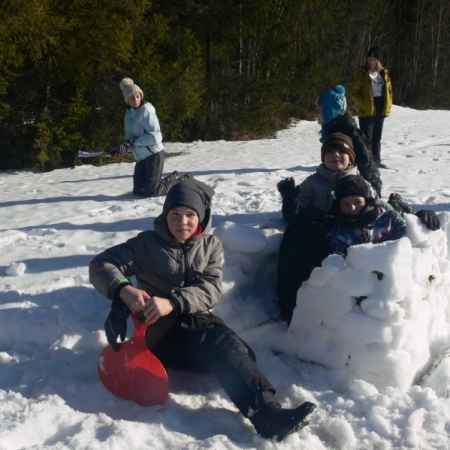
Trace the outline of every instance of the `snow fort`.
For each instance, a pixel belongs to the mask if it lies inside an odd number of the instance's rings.
[[[406,215],[407,236],[399,240],[375,245],[367,244],[350,247],[346,259],[333,254],[324,260],[321,267],[314,269],[309,280],[302,285],[297,294],[297,304],[285,341],[290,353],[305,361],[314,362],[332,370],[344,383],[359,378],[381,389],[392,386],[404,391],[421,379],[445,351],[449,349],[450,337],[450,263],[448,255],[448,238],[450,230],[450,213],[444,212],[439,215],[442,230],[428,231],[415,215]]]

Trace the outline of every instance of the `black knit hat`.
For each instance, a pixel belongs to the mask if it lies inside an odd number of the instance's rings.
[[[357,195],[355,196],[360,196],[366,199],[371,197],[370,191],[367,182],[359,175],[349,175],[340,179],[336,185],[335,190],[335,198],[338,206],[341,200],[347,197]]]
[[[171,208],[177,205],[181,205],[186,206],[196,211],[199,217],[199,221],[202,222],[205,217],[206,210],[210,207],[212,198],[215,193],[210,187],[200,181],[193,179],[186,180],[176,184],[169,190],[163,206],[163,217],[166,218],[168,213]]]
[[[375,46],[370,48],[367,54],[367,57],[373,57],[377,59],[377,60],[381,60],[381,52],[379,48]]]
[[[321,159],[323,163],[326,152],[327,153],[337,149],[345,152],[349,155],[350,161],[352,164],[355,162],[356,156],[353,148],[353,144],[352,139],[348,136],[339,132],[335,132],[328,135],[322,145],[321,150]]]

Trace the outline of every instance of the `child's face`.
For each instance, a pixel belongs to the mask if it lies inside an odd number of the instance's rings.
[[[142,98],[141,94],[139,92],[135,92],[128,97],[128,103],[131,107],[136,108],[140,105]]]
[[[347,169],[350,163],[349,155],[345,152],[338,149],[326,153],[324,156],[324,163],[326,167],[330,170],[338,172]]]
[[[357,195],[352,195],[354,196],[349,196],[341,199],[340,204],[340,208],[341,212],[347,215],[355,215],[359,214],[366,204],[365,198]]]
[[[167,220],[168,228],[170,232],[176,239],[181,240],[186,240],[193,235],[197,228],[199,224],[199,218],[196,211],[186,206],[180,206],[176,206],[170,209],[167,215]]]
[[[369,67],[372,71],[376,71],[378,66],[378,59],[377,59],[373,57],[369,57],[368,56],[367,61]]]

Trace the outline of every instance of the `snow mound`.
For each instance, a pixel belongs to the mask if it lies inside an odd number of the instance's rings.
[[[297,302],[292,321],[287,333],[286,342],[290,353],[304,360],[315,362],[333,370],[342,381],[348,383],[354,380],[363,380],[381,390],[391,386],[405,392],[423,376],[450,343],[450,320],[449,297],[450,267],[447,244],[450,219],[450,212],[439,215],[443,229],[432,232],[426,229],[414,215],[407,215],[407,238],[375,245],[367,244],[350,247],[346,260],[337,255],[332,255],[324,260],[321,267],[314,270],[309,280],[302,285],[297,294]]]

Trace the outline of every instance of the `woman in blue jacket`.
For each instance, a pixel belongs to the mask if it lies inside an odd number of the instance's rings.
[[[120,84],[127,107],[124,120],[125,134],[125,141],[120,144],[118,154],[132,153],[136,161],[133,179],[133,195],[148,197],[165,196],[172,186],[182,180],[194,177],[190,172],[179,178],[177,171],[172,172],[168,177],[161,178],[164,165],[165,155],[159,123],[155,108],[151,103],[144,101],[144,94],[140,87],[129,78],[124,78]]]

